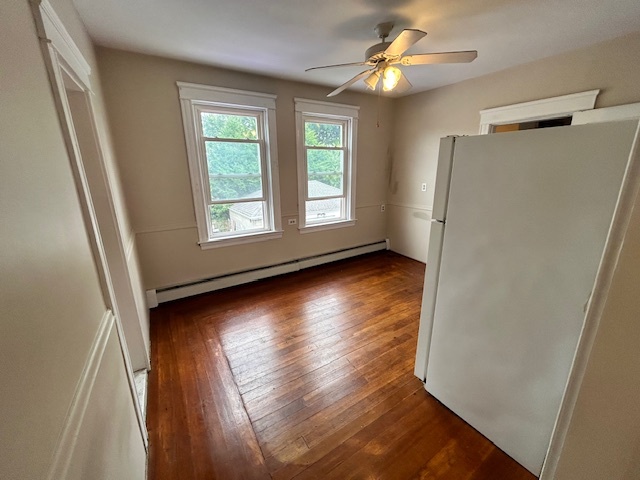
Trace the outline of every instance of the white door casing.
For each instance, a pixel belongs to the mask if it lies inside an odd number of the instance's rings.
[[[124,328],[121,321],[122,315],[117,288],[114,284],[114,266],[120,263],[122,273],[126,268],[124,244],[114,211],[112,194],[105,172],[103,151],[95,120],[90,79],[91,69],[48,1],[32,0],[32,7],[48,73],[53,89],[53,95],[64,139],[71,162],[71,167],[105,302],[113,314],[113,320],[118,335],[131,396],[143,442],[147,447],[147,431],[135,388],[132,364]],[[95,163],[88,168],[87,163],[89,159]],[[82,124],[80,128],[74,125],[74,120]]]
[[[480,134],[491,134],[494,126],[499,125],[518,123],[551,119],[574,115],[579,112],[593,110],[600,89],[582,92],[521,103],[486,109],[480,111]]]

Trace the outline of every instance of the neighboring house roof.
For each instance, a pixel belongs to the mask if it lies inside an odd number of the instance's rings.
[[[337,188],[317,180],[311,180],[308,185],[309,193],[311,197],[322,196],[341,195],[341,190]]]
[[[310,180],[308,187],[310,197],[324,196],[337,195],[341,195],[342,193],[340,189],[316,180]],[[307,206],[307,213],[318,213],[338,210],[341,208],[340,199],[335,198],[331,199],[327,199],[314,201]]]
[[[252,202],[245,202],[233,204],[230,208],[230,212],[241,215],[249,219],[258,219],[262,217],[262,202],[256,201]],[[310,180],[308,186],[310,197],[320,196],[341,195],[340,189],[316,180]],[[308,206],[308,213],[317,213],[340,210],[340,199],[326,199],[324,200],[315,201]],[[246,197],[253,197],[261,195],[261,190],[251,193]]]
[[[230,212],[238,214],[250,219],[258,219],[262,217],[262,202],[258,201],[252,202],[246,202],[233,204],[230,208]],[[248,197],[254,197],[260,195],[261,191],[253,192]]]

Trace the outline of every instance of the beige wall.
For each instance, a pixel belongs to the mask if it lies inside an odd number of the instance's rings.
[[[430,213],[432,206],[439,138],[449,135],[473,135],[479,132],[479,110],[594,89],[601,89],[596,108],[640,101],[640,32],[588,48],[538,61],[453,85],[399,99],[396,104],[396,126],[393,139],[394,144],[389,197],[389,236],[392,250],[426,263]],[[420,192],[420,185],[423,181],[429,186],[426,193]]]
[[[106,310],[71,171],[29,3],[24,0],[3,3],[0,21],[0,216],[2,223],[0,234],[0,383],[3,389],[0,398],[0,479],[44,479],[56,454],[75,459],[75,468],[84,470],[81,478],[107,478],[114,465],[129,478],[144,478],[144,446],[137,424],[118,343],[113,341],[104,344],[104,355],[97,355],[100,369],[95,379],[97,385],[110,385],[108,396],[101,389],[102,401],[111,405],[111,411],[97,411],[92,399],[88,406],[94,416],[91,423],[80,422],[81,439],[96,449],[82,459],[72,449],[58,449],[58,443],[70,413],[79,411],[71,408],[76,389],[87,377],[84,373]],[[138,435],[104,435],[113,420],[119,422],[119,428]],[[131,451],[129,456],[120,458],[119,451],[123,448]],[[101,463],[95,462],[96,456],[102,457]]]
[[[295,226],[287,226],[286,218],[297,217],[297,179],[294,112],[294,97],[324,100],[329,89],[172,60],[103,48],[98,48],[98,55],[110,124],[129,209],[140,255],[145,288],[154,289],[207,278],[383,240],[386,232],[386,215],[379,210],[386,197],[387,159],[393,120],[391,100],[349,92],[340,96],[338,102],[360,106],[357,178],[356,226],[322,232],[301,235]],[[188,82],[276,94],[277,134],[281,207],[285,232],[282,239],[202,251],[197,244],[197,233],[177,86],[176,81]],[[380,109],[380,127],[375,126]]]

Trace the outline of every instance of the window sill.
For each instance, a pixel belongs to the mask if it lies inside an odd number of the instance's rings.
[[[305,226],[298,227],[301,234],[311,233],[326,230],[330,230],[340,228],[353,226],[357,223],[355,219],[353,220],[340,221],[329,223],[313,225]]]
[[[245,244],[282,238],[283,233],[282,229],[277,231],[273,231],[256,233],[252,233],[231,237],[208,240],[209,241],[198,242],[202,250]]]

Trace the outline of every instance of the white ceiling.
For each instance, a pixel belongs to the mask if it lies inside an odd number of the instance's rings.
[[[410,94],[467,79],[585,46],[640,30],[640,0],[292,0],[73,0],[92,38],[100,45],[301,81],[336,87],[364,69],[360,67],[348,67],[304,73],[311,66],[362,61],[366,49],[379,41],[373,31],[375,24],[392,20],[396,26],[389,37],[390,41],[404,28],[417,28],[429,33],[407,53],[422,53],[476,49],[479,57],[471,64],[402,67],[404,72],[413,85]],[[364,89],[363,82],[352,88]]]

